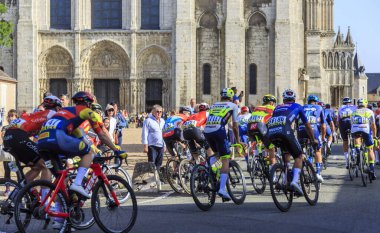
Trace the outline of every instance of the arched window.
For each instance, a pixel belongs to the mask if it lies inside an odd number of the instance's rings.
[[[250,64],[249,69],[249,94],[257,94],[257,65],[255,64]]]
[[[95,29],[121,29],[122,27],[122,0],[92,0],[92,28]]]
[[[209,64],[204,64],[203,67],[203,94],[211,94],[211,65]]]
[[[160,14],[159,16],[160,6],[160,1],[158,0],[141,0],[141,29],[159,29],[159,22]]]
[[[71,0],[50,0],[50,28],[57,29],[71,29]]]

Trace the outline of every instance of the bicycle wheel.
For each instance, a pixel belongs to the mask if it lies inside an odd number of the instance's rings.
[[[46,198],[45,204],[49,203],[49,201],[52,201],[50,209],[51,211],[69,214],[68,203],[61,191],[58,191],[57,196],[52,200],[52,195],[56,187],[53,183],[45,180],[37,180],[30,183],[21,189],[15,201],[15,221],[18,228],[21,233],[30,232],[41,232],[49,227],[52,232],[53,225],[59,233],[64,233],[69,225],[70,219],[68,218],[64,218],[50,217],[45,211],[45,207],[42,201]],[[57,224],[48,226],[52,220]]]
[[[262,194],[265,190],[266,186],[266,179],[264,169],[262,163],[258,160],[260,159],[253,159],[252,158],[250,168],[251,166],[250,175],[253,187],[258,194]]]
[[[367,185],[367,178],[368,178],[366,173],[365,171],[364,162],[364,158],[363,151],[360,151],[360,154],[358,155],[359,163],[359,172],[361,176],[363,185],[365,188]]]
[[[115,175],[119,176],[128,182],[129,185],[133,188],[132,184],[132,180],[128,173],[122,168],[110,168],[109,166],[105,166],[105,169],[104,167],[103,172],[106,176],[111,175]],[[125,197],[124,199],[118,201],[125,202],[129,197],[130,192]]]
[[[300,179],[301,186],[304,193],[304,196],[308,203],[312,206],[316,205],[318,201],[319,195],[319,187],[320,187],[319,183],[317,179],[315,170],[312,164],[307,160],[305,160],[302,167]]]
[[[190,188],[193,199],[197,206],[203,211],[207,211],[214,205],[216,197],[215,182],[213,177],[205,166],[201,165],[196,165],[193,169],[191,176],[190,183]]]
[[[176,159],[175,158],[171,158],[167,161],[166,166],[166,173],[168,182],[171,187],[174,191],[178,193],[182,193],[182,189],[180,181],[179,172],[179,166],[180,162]]]
[[[21,185],[15,181],[10,179],[5,178],[1,178],[0,181],[0,232],[16,232],[18,231],[13,217],[14,215],[14,201],[17,195],[21,188]]]
[[[290,208],[292,204],[293,200],[293,191],[288,187],[287,176],[285,169],[285,167],[281,164],[275,164],[272,168],[270,174],[269,180],[271,195],[274,202],[276,206],[279,210],[283,212],[287,212]]]
[[[187,194],[191,195],[190,183],[191,175],[194,165],[191,161],[187,159],[184,159],[180,162],[179,167],[179,171],[180,183],[183,189]]]
[[[102,179],[99,179],[95,186],[94,185],[91,201],[91,210],[97,224],[104,232],[111,233],[121,233],[128,232],[131,230],[135,223],[137,215],[137,201],[134,193],[127,181],[120,177],[115,175],[108,175],[107,178],[109,182],[108,186]],[[131,196],[124,202],[120,202],[120,205],[117,205],[113,197],[113,192],[118,200],[123,200],[127,195]]]
[[[229,172],[228,177],[229,177],[226,187],[227,185],[227,190],[230,196],[234,203],[238,205],[243,204],[246,197],[246,184],[245,177],[243,174],[242,170],[236,161],[232,160],[229,163]]]
[[[351,181],[353,181],[355,177],[355,173],[356,169],[355,163],[353,163],[352,158],[351,160],[352,156],[352,155],[350,152],[348,165],[349,167],[349,176]]]

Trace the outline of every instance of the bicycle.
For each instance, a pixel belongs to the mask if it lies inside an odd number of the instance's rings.
[[[362,181],[364,187],[366,187],[369,179],[370,184],[372,181],[370,174],[369,176],[369,168],[368,153],[368,149],[362,142],[359,148],[356,147],[356,162],[355,167],[356,165],[356,170],[359,171]],[[353,134],[356,137],[362,138],[362,134],[361,132],[357,132]]]
[[[133,183],[131,178],[129,174],[126,170],[122,168],[122,162],[123,160],[119,159],[115,159],[115,161],[113,164],[107,163],[102,164],[102,170],[105,175],[117,175],[121,177],[127,181],[132,188],[133,188]],[[110,149],[107,150],[103,151],[102,150],[102,155],[105,156],[114,156],[114,152]],[[124,160],[124,162],[128,165],[127,156]]]
[[[357,178],[358,176],[358,170],[356,164],[356,150],[354,146],[353,138],[352,138],[350,129],[347,129],[346,132],[348,136],[349,149],[348,166],[349,176],[351,181],[353,181],[356,175]]]
[[[220,183],[219,178],[220,174],[220,170],[221,165],[219,161],[212,165],[209,158],[217,156],[213,155],[206,158],[206,164],[199,164],[194,167],[191,175],[190,184],[191,193],[194,201],[198,208],[204,211],[208,211],[215,203],[216,197],[216,193],[219,189]],[[234,203],[238,205],[243,204],[246,196],[246,187],[245,178],[243,174],[242,170],[236,161],[230,159],[229,166],[228,178],[226,186],[228,193]],[[232,147],[240,147],[240,153],[244,150],[240,144],[233,144]],[[227,200],[222,198],[223,202]]]
[[[53,183],[45,180],[37,180],[30,183],[23,187],[20,191],[15,202],[15,216],[16,224],[20,232],[23,233],[28,229],[29,232],[37,232],[38,229],[29,230],[32,227],[31,220],[37,220],[36,226],[41,225],[43,230],[47,228],[52,217],[57,218],[61,221],[61,227],[58,232],[71,231],[71,226],[76,223],[81,221],[83,214],[82,206],[86,198],[68,189],[65,181],[70,171],[76,168],[70,168],[63,170],[59,169],[60,160],[61,159],[57,158],[46,162],[47,166],[56,170],[57,177]],[[91,211],[95,221],[104,232],[127,232],[131,230],[135,223],[137,215],[137,203],[135,195],[127,181],[120,177],[115,175],[110,175],[106,176],[102,171],[101,164],[116,157],[115,155],[108,157],[95,157],[90,167],[93,172],[86,185],[86,191],[92,192],[91,203]],[[112,214],[116,213],[115,224],[109,218],[103,219],[107,210]],[[129,214],[129,216],[121,217],[124,221],[118,221],[119,217],[125,214]],[[114,229],[124,223],[128,224],[120,229]],[[124,197],[129,194],[130,195],[128,199]],[[130,205],[127,201],[131,202]]]
[[[288,168],[286,161],[286,156],[289,153],[283,153],[282,151],[286,151],[286,150],[281,139],[277,139],[272,142],[276,147],[281,148],[282,157],[283,158],[283,162],[279,164],[275,164],[272,168],[270,174],[270,179],[269,179],[271,195],[274,202],[276,206],[280,211],[284,212],[288,212],[293,202],[294,194],[297,197],[301,196],[297,193],[295,193],[294,189],[289,185],[292,180],[292,169]],[[307,158],[303,156],[302,166],[300,176],[300,182],[305,198],[309,205],[313,206],[317,204],[319,196],[319,183],[317,179],[315,170],[313,166]],[[284,200],[280,200],[283,195],[285,196]]]
[[[184,154],[185,152],[186,154],[190,153],[188,150],[188,146],[186,142],[186,149],[184,150],[181,145],[177,142],[176,142],[173,149],[175,152],[177,156],[175,157],[171,157],[167,160],[166,167],[166,177],[169,184],[174,191],[178,193],[183,193],[183,188],[181,184],[179,170],[180,163],[183,159],[185,157]]]

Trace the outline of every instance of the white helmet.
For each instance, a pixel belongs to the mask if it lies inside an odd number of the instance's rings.
[[[284,100],[295,100],[296,98],[296,93],[291,89],[287,89],[283,92],[283,96],[282,94]]]

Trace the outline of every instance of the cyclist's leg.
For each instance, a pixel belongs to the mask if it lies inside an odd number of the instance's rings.
[[[348,162],[349,164],[348,157],[348,149],[349,151],[348,144],[349,146],[347,130],[350,129],[351,129],[351,123],[347,121],[340,121],[339,125],[339,129],[341,136],[341,137],[343,141],[343,149],[344,155],[346,162],[346,167],[348,170]]]
[[[165,144],[167,149],[169,153],[172,157],[175,157],[176,154],[175,153],[173,147],[174,149],[174,145],[175,141],[173,139],[172,141],[172,136],[166,138],[164,138]],[[153,160],[153,158],[151,159]],[[153,162],[155,161],[151,161]]]
[[[375,160],[374,152],[373,149],[374,141],[371,133],[369,134],[363,133],[363,140],[368,150],[368,158],[370,170],[372,177],[372,178],[376,179],[374,166]]]
[[[288,134],[290,135],[283,135],[283,140],[289,152],[293,157],[295,161],[293,167],[292,171],[293,173],[293,178],[291,182],[291,185],[298,193],[303,194],[302,188],[301,187],[299,183],[300,172],[301,172],[303,160],[304,155],[300,144],[293,134]]]

